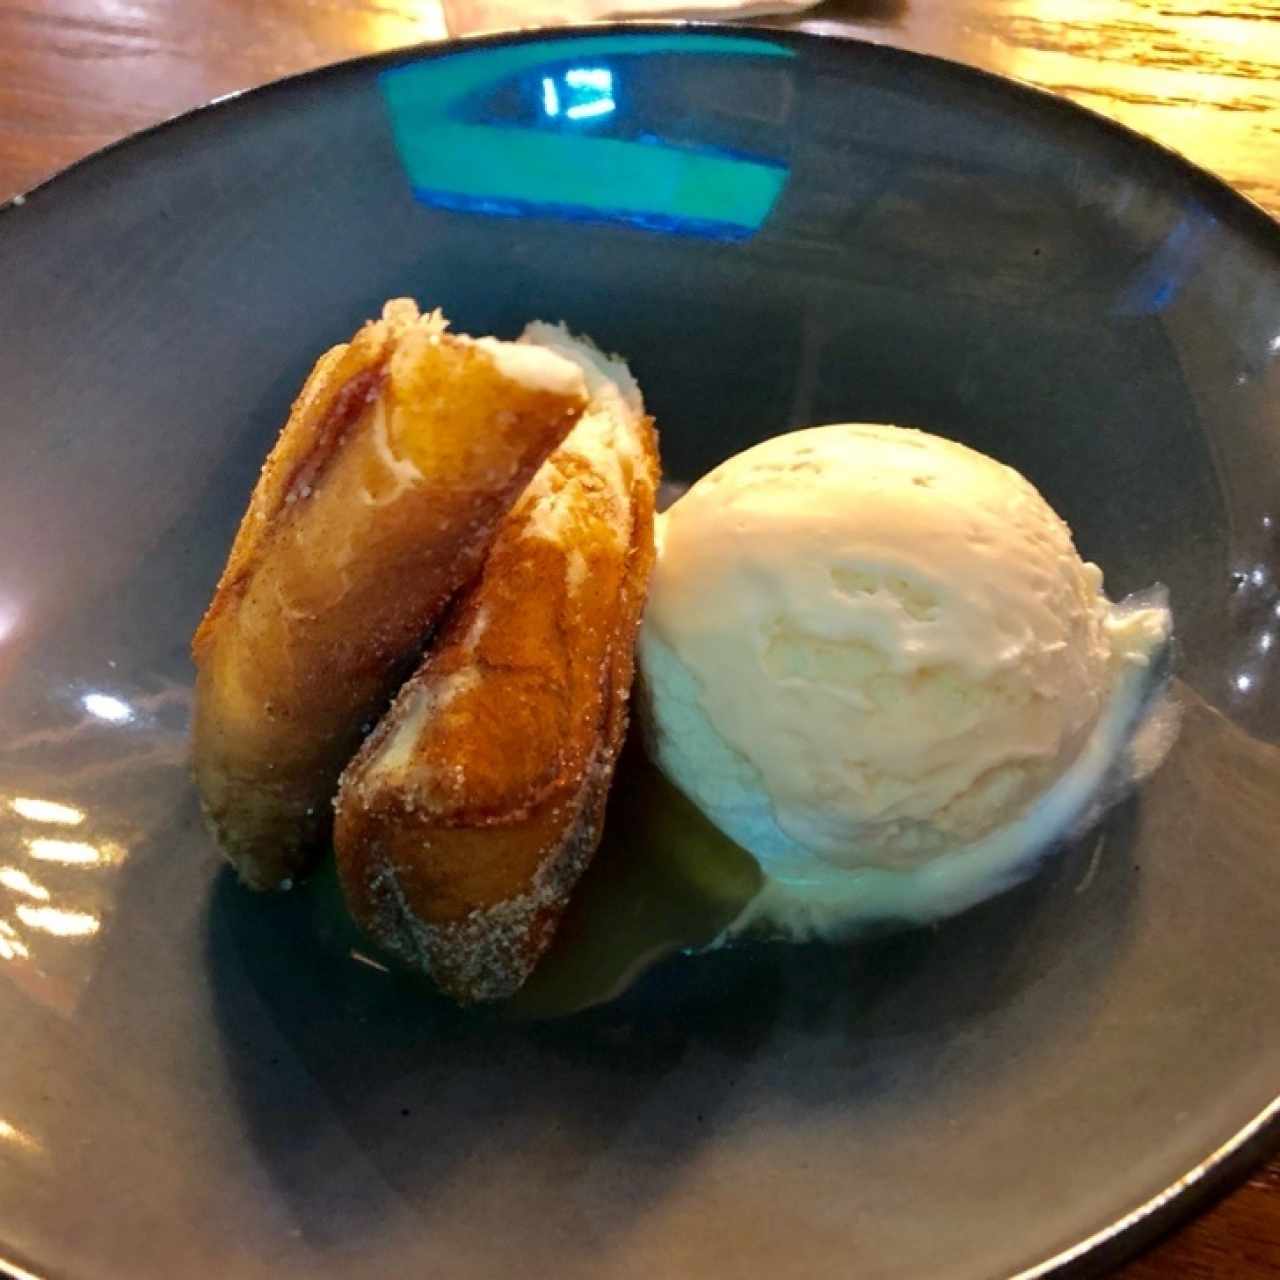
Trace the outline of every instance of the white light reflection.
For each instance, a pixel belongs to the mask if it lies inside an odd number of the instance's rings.
[[[20,1148],[34,1152],[41,1150],[41,1144],[27,1133],[6,1121],[0,1117],[0,1141],[10,1143]]]
[[[19,612],[16,606],[0,600],[0,643],[4,642],[16,629],[19,616]]]
[[[616,110],[613,72],[606,67],[573,67],[564,71],[561,84],[555,77],[541,77],[542,111],[547,118],[556,118],[562,115],[569,120],[580,121],[605,116]]]
[[[1254,586],[1262,586],[1266,579],[1265,569],[1261,566],[1253,568],[1249,576],[1250,580]]]
[[[1263,632],[1259,638],[1258,647],[1263,653],[1269,652],[1273,648],[1275,637],[1273,632]]]
[[[83,696],[81,700],[83,706],[91,715],[113,724],[123,724],[133,719],[134,713],[129,704],[114,696],[97,692],[93,692]]]
[[[1247,674],[1241,674],[1236,677],[1235,681],[1235,685],[1238,691],[1242,693],[1249,692],[1253,684],[1253,680],[1251,676]]]
[[[6,960],[23,959],[29,957],[29,950],[9,921],[0,919],[0,959]]]
[[[1269,345],[1270,349],[1273,353],[1280,353],[1280,334],[1277,334],[1271,341]]]
[[[352,960],[383,973],[389,973],[390,971],[387,967],[376,960],[359,951],[354,948],[350,948],[349,953]]]
[[[59,825],[74,826],[81,824],[85,818],[84,812],[72,806],[31,797],[17,796],[10,801],[10,808],[22,817],[35,822]]]
[[[592,102],[573,105],[566,110],[565,114],[568,119],[579,120],[593,118],[608,114],[615,110],[616,105],[612,98],[604,98]]]
[[[60,937],[87,937],[97,933],[100,927],[99,918],[89,913],[66,910],[50,906],[35,906],[20,904],[14,909],[18,919],[31,928]]]
[[[545,76],[542,80],[542,96],[544,113],[549,117],[555,117],[559,115],[560,110],[559,95],[554,80]]]
[[[21,869],[10,866],[2,866],[0,870],[0,884],[14,892],[44,902],[50,901],[50,891],[32,879]]]
[[[102,851],[95,845],[85,842],[38,837],[27,840],[27,847],[32,857],[41,861],[54,862],[66,865],[96,865],[104,860]]]
[[[606,94],[612,94],[613,82],[612,72],[606,68],[571,68],[565,74],[566,84],[573,88],[585,88],[594,89]]]

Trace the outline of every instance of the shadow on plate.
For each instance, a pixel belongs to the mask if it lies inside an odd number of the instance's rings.
[[[752,1106],[781,1107],[819,1124],[826,1108],[860,1108],[871,1130],[920,1098],[962,1105],[952,1051],[998,1017],[1017,1018],[1028,1053],[1049,1053],[1091,1014],[1117,950],[1125,945],[1136,880],[1132,853],[1140,823],[1139,801],[1130,799],[1080,845],[1063,851],[1035,880],[940,927],[905,932],[852,948],[759,944],[663,962],[608,1005],[554,1021],[517,1023],[496,1010],[459,1010],[423,983],[352,959],[354,932],[336,921],[324,876],[286,896],[260,897],[241,890],[227,869],[214,882],[208,910],[208,950],[216,1017],[250,1141],[307,1235],[348,1245],[382,1216],[410,1211],[423,1222],[464,1198],[489,1197],[497,1207],[516,1185],[572,1185],[579,1176],[620,1186],[611,1231],[670,1191],[672,1174],[718,1131],[750,1120]],[[377,1176],[360,1176],[356,1204],[349,1187],[336,1202],[333,1167],[338,1150]],[[988,1082],[1008,1064],[990,1060],[982,1066]]]

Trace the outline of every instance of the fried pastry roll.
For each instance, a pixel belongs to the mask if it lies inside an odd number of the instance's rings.
[[[205,811],[229,860],[247,885],[262,889],[282,886],[303,869],[328,838],[338,775],[419,655],[425,636],[455,592],[477,572],[506,513],[549,453],[562,441],[585,407],[585,385],[577,364],[530,345],[452,336],[439,312],[423,316],[410,300],[396,300],[345,344],[323,355],[307,380],[261,473],[216,592],[192,642],[197,674],[194,734],[194,771]]]
[[[591,399],[582,420],[540,470],[507,517],[476,581],[458,597],[423,663],[342,777],[334,841],[340,878],[354,916],[373,938],[431,976],[441,988],[463,1002],[503,998],[519,988],[549,944],[570,894],[599,843],[605,801],[626,727],[635,640],[652,565],[654,500],[659,470],[656,436],[627,366],[550,325],[528,326],[520,342],[579,361]]]

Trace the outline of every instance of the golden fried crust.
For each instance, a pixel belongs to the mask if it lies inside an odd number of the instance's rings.
[[[503,998],[517,990],[551,940],[574,884],[598,845],[608,788],[625,731],[634,646],[653,560],[653,512],[658,470],[656,435],[648,418],[626,423],[631,452],[602,462],[598,450],[578,448],[594,423],[592,410],[542,469],[505,521],[478,580],[458,599],[424,663],[343,776],[334,837],[339,871],[352,914],[376,940],[427,972],[450,994],[463,1001]]]
[[[336,778],[422,648],[425,635],[455,591],[475,574],[509,505],[579,416],[586,396],[535,389],[504,376],[485,350],[444,333],[439,317],[419,317],[413,304],[400,301],[317,364],[265,466],[212,602],[192,642],[197,668],[193,766],[205,808],[225,851],[247,885],[274,888],[305,868],[328,834]]]

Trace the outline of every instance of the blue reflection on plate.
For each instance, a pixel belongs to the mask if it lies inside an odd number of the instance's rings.
[[[756,37],[655,35],[641,38],[581,37],[449,54],[387,71],[379,77],[399,156],[416,198],[428,205],[488,215],[624,223],[662,232],[727,240],[748,239],[762,226],[786,185],[789,169],[784,155],[771,154],[766,129],[742,130],[739,116],[718,125],[712,112],[690,136],[687,117],[662,110],[664,57],[705,61],[709,77],[730,57],[737,75],[734,92],[767,97],[786,91],[769,72],[769,62],[793,57],[790,48]],[[765,71],[753,79],[752,65]]]

